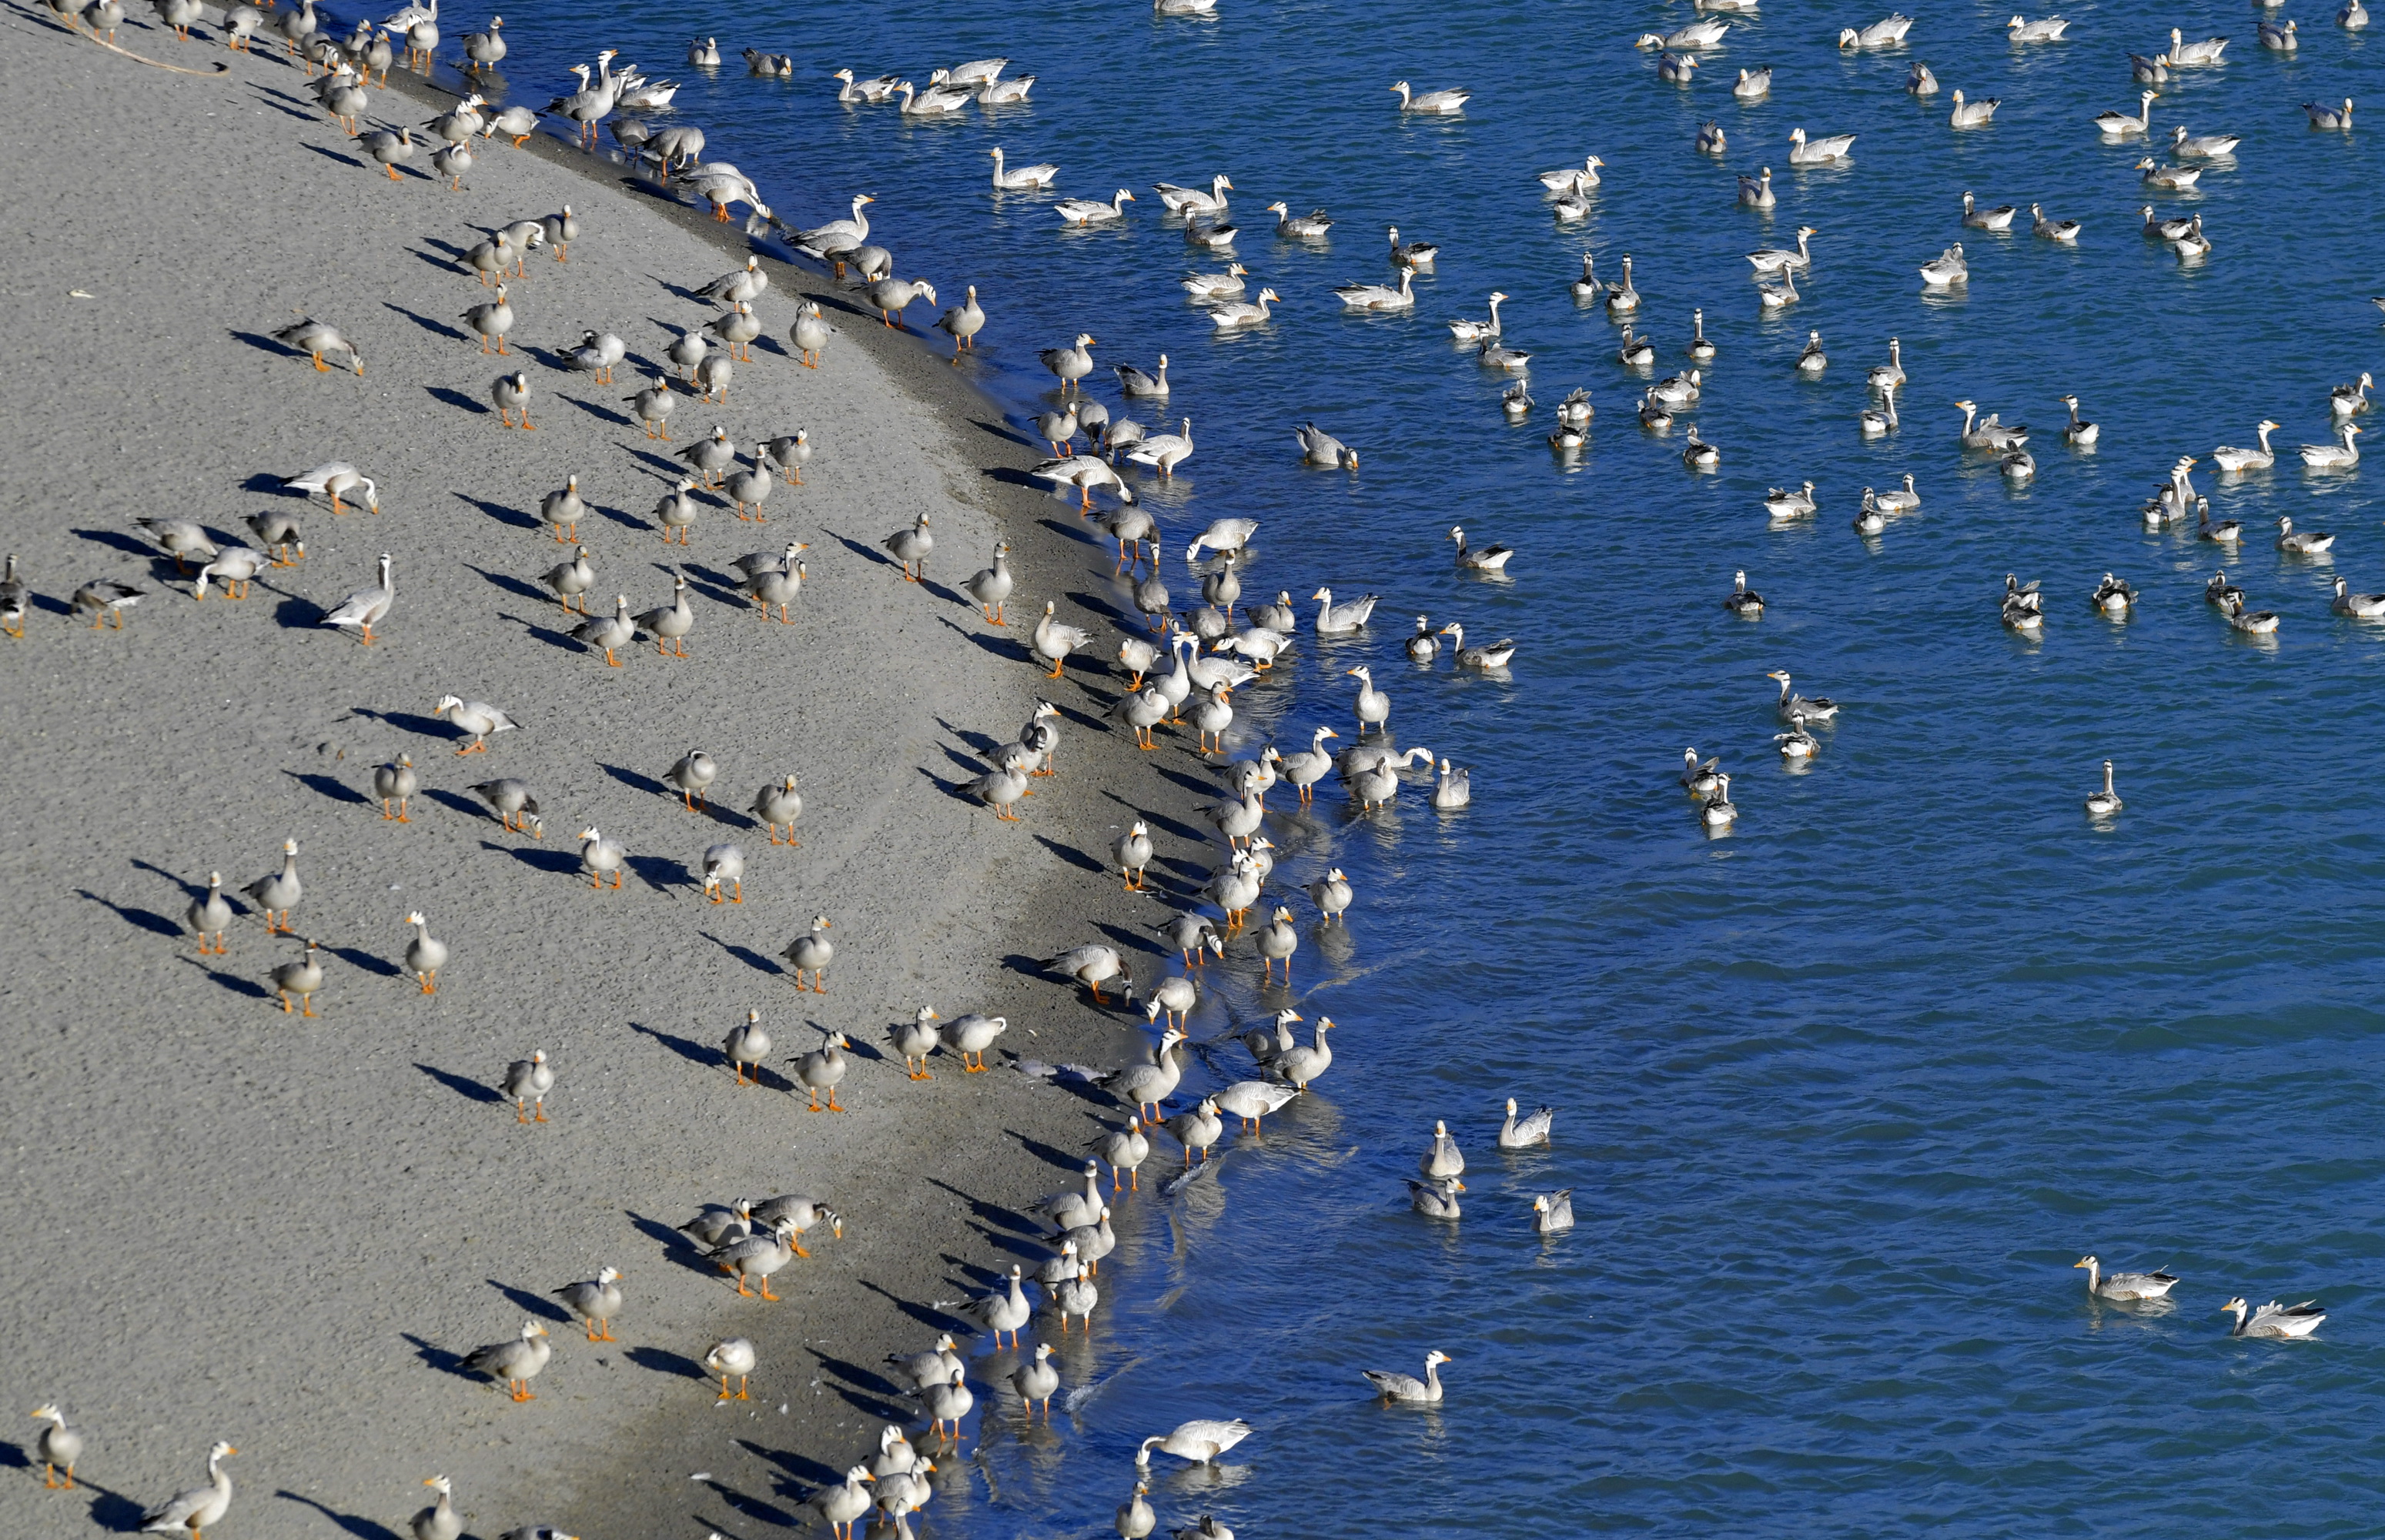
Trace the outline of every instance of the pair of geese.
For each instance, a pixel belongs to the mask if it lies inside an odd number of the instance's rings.
[[[2289,1307],[2274,1300],[2254,1309],[2241,1296],[2229,1299],[2219,1310],[2233,1316],[2230,1336],[2300,1339],[2308,1337],[2326,1318],[2326,1310],[2310,1299]],[[2165,1271],[2103,1273],[2099,1259],[2090,1254],[2072,1266],[2087,1271],[2090,1298],[2127,1304],[2142,1304],[2166,1300],[2180,1278]]]

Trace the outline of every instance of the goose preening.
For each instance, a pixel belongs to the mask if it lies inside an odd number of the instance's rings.
[[[2108,572],[2104,575],[2091,595],[2091,604],[2107,615],[2124,617],[2134,605],[2136,595],[2130,584]]]
[[[512,1399],[518,1403],[537,1398],[529,1389],[529,1382],[542,1372],[551,1358],[552,1348],[544,1324],[533,1321],[526,1323],[517,1339],[481,1347],[463,1358],[464,1369],[505,1383]]]
[[[1443,1398],[1443,1387],[1437,1372],[1439,1365],[1455,1360],[1438,1348],[1428,1353],[1424,1360],[1423,1379],[1401,1372],[1368,1370],[1360,1372],[1385,1403],[1419,1404],[1439,1404]]]
[[[717,1401],[750,1399],[748,1385],[750,1374],[757,1363],[757,1353],[750,1338],[733,1337],[715,1342],[701,1361],[707,1372],[720,1375],[721,1386]],[[738,1380],[738,1388],[732,1397],[728,1382],[733,1376]]]
[[[1924,280],[1924,289],[1942,290],[1967,282],[1967,267],[1962,246],[1959,242],[1947,248],[1939,257],[1922,265],[1918,270]]]
[[[2239,1296],[2221,1306],[2222,1312],[2232,1312],[2235,1318],[2229,1333],[2232,1337],[2263,1337],[2281,1339],[2297,1339],[2308,1337],[2326,1318],[2326,1312],[2312,1300],[2289,1307],[2273,1300],[2256,1309],[2249,1309],[2246,1300]]]
[[[1461,112],[1471,93],[1464,90],[1451,89],[1415,93],[1405,80],[1394,83],[1390,90],[1401,97],[1401,112],[1437,115],[1454,115]]]
[[[2033,43],[2062,40],[2069,24],[2067,20],[2058,16],[2044,18],[2035,21],[2028,21],[2016,14],[2007,24],[2009,41],[2016,43]]]
[[[1793,365],[1798,373],[1808,375],[1818,375],[1827,368],[1827,354],[1818,330],[1810,330],[1808,342]]]
[[[204,1540],[204,1528],[220,1521],[230,1507],[233,1488],[229,1475],[221,1469],[222,1460],[239,1453],[230,1443],[219,1441],[212,1446],[206,1459],[207,1484],[182,1492],[144,1512],[142,1533],[187,1535],[190,1540]]]
[[[2373,377],[2365,370],[2355,382],[2336,386],[2330,393],[2329,403],[2331,414],[2338,418],[2367,412],[2372,404],[2367,393],[2374,384]]]
[[[1776,520],[1788,520],[1807,516],[1815,513],[1818,505],[1815,495],[1815,484],[1808,480],[1799,489],[1774,488],[1769,490],[1765,500],[1765,505],[1769,515]]]
[[[1821,747],[1820,740],[1806,730],[1804,713],[1799,712],[1792,714],[1790,731],[1774,735],[1774,739],[1782,757],[1793,763],[1808,760],[1817,755]]]
[[[2026,445],[2029,431],[2026,427],[2001,425],[1997,414],[1990,414],[1984,420],[1979,417],[1976,403],[1965,398],[1953,404],[1966,414],[1965,427],[1958,432],[1958,440],[1966,450],[2005,453]]]
[[[1838,37],[1838,46],[1843,49],[1875,49],[1895,46],[1903,42],[1914,19],[1900,13],[1892,13],[1888,17],[1861,29],[1844,28]]]

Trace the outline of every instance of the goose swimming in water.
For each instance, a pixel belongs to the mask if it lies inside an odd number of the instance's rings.
[[[1966,227],[1996,231],[2007,230],[2011,225],[2017,211],[2013,205],[2007,205],[1990,209],[1976,208],[1973,193],[1967,190],[1963,195],[1964,211],[1960,221]]]
[[[2029,205],[2032,217],[2032,233],[2038,237],[2064,244],[2075,244],[2081,231],[2080,222],[2074,219],[2052,219],[2043,215],[2041,205],[2033,203]]]
[[[2336,386],[2330,393],[2329,404],[2332,415],[2339,418],[2365,413],[2370,409],[2371,404],[2367,393],[2374,384],[2373,377],[2365,370],[2354,383]]]
[[[1401,97],[1401,112],[1451,116],[1461,112],[1471,93],[1464,90],[1452,89],[1413,93],[1409,82],[1404,80],[1394,83],[1390,90]]]
[[[1772,81],[1772,67],[1767,66],[1756,69],[1742,68],[1732,89],[1733,98],[1742,101],[1754,101],[1768,95]]]
[[[2273,1300],[2249,1312],[2246,1301],[2241,1297],[2232,1298],[2220,1309],[2236,1316],[2229,1335],[2236,1337],[2256,1336],[2295,1340],[2309,1336],[2326,1318],[2326,1312],[2311,1300],[2289,1307]]]
[[[992,178],[993,187],[1005,191],[1039,191],[1048,188],[1057,176],[1059,168],[1055,164],[1041,163],[1017,168],[1006,168],[1004,150],[994,145],[989,152],[995,165]]]
[[[1748,588],[1745,571],[1735,571],[1732,592],[1722,601],[1723,607],[1735,615],[1750,618],[1760,615],[1765,608],[1765,602],[1762,596]]]
[[[1817,503],[1814,495],[1815,484],[1808,480],[1799,489],[1770,488],[1764,502],[1767,511],[1774,519],[1784,520],[1808,516],[1817,510]]]
[[[1582,168],[1567,168],[1537,174],[1539,182],[1550,192],[1579,192],[1582,187],[1599,185],[1598,170],[1605,163],[1599,156],[1592,155],[1586,157]]]
[[[1498,306],[1510,296],[1503,292],[1493,291],[1488,301],[1490,316],[1487,321],[1460,318],[1448,322],[1450,332],[1456,341],[1473,342],[1499,337],[1502,333]]]
[[[1712,792],[1719,782],[1717,771],[1719,756],[1710,757],[1701,762],[1694,747],[1684,749],[1684,764],[1679,777],[1681,785],[1692,795],[1702,799]]]
[[[2149,131],[2152,104],[2158,94],[2151,90],[2141,93],[2141,110],[2139,115],[2130,115],[2115,110],[2104,112],[2093,119],[2094,125],[2103,136],[2117,138],[2144,134]]]
[[[2129,582],[2106,572],[2091,595],[2091,603],[2105,615],[2124,617],[2133,606],[2136,596]]]
[[[2214,524],[2209,517],[2208,498],[2198,496],[2195,500],[2199,516],[2198,539],[2233,548],[2241,539],[2241,524],[2232,519]]]
[[[2354,104],[2352,99],[2348,97],[2343,100],[2340,110],[2315,103],[2304,103],[2303,106],[2311,128],[2320,130],[2348,130],[2352,127]]]
[[[1503,544],[1494,544],[1481,548],[1472,548],[1467,544],[1462,526],[1453,526],[1448,536],[1457,546],[1456,562],[1459,566],[1477,571],[1504,571],[1515,552]]]
[[[1443,1387],[1438,1376],[1438,1365],[1454,1360],[1446,1354],[1435,1348],[1424,1360],[1425,1372],[1422,1379],[1404,1373],[1371,1370],[1362,1371],[1363,1375],[1375,1389],[1384,1403],[1426,1404],[1437,1405],[1443,1400]],[[1189,1535],[1198,1535],[1200,1531],[1182,1532]]]
[[[1820,741],[1806,730],[1804,714],[1801,712],[1792,714],[1790,731],[1773,735],[1782,758],[1792,761],[1803,761],[1817,755],[1821,746]]]
[[[2202,173],[2202,168],[2164,167],[2151,157],[2145,157],[2135,164],[2144,184],[2166,191],[2184,191],[2193,188]]]
[[[1442,633],[1451,637],[1455,658],[1459,666],[1487,669],[1504,667],[1513,658],[1517,644],[1511,639],[1504,639],[1486,646],[1469,647],[1465,643],[1463,627],[1454,622],[1442,627]]]
[[[1861,29],[1849,28],[1842,31],[1837,41],[1840,48],[1874,49],[1894,46],[1903,42],[1914,19],[1900,13],[1892,13],[1888,17]]]
[[[2126,1302],[2153,1300],[2165,1298],[2180,1279],[2165,1272],[2135,1273],[2118,1272],[2104,1274],[2097,1258],[2091,1255],[2073,1264],[2075,1269],[2086,1269],[2089,1273],[2088,1287],[2091,1297]]]
[[[1846,134],[1810,139],[1802,126],[1792,130],[1790,161],[1792,166],[1809,166],[1832,164],[1852,159],[1851,147],[1857,135]]]
[[[1963,91],[1959,89],[1954,91],[1950,124],[1954,129],[1962,130],[1988,126],[2001,103],[1998,98],[1984,98],[1975,102],[1967,102]]]
[[[1777,709],[1781,721],[1790,721],[1799,713],[1815,722],[1828,722],[1834,719],[1840,709],[1839,705],[1829,698],[1806,698],[1793,692],[1791,675],[1785,669],[1768,672],[1767,677],[1779,682],[1780,688]]]
[[[2385,594],[2369,593],[2356,594],[2349,592],[2347,580],[2340,575],[2334,578],[2334,595],[2330,607],[2333,613],[2352,618],[2366,620],[2385,619]]]
[[[1800,226],[1795,233],[1796,246],[1794,250],[1767,248],[1748,255],[1747,258],[1758,275],[1771,275],[1792,270],[1803,271],[1810,267],[1811,257],[1808,242],[1811,236],[1819,232],[1815,227]]]
[[[1771,187],[1771,171],[1768,167],[1761,168],[1758,176],[1752,178],[1743,174],[1738,177],[1739,202],[1742,206],[1770,208],[1776,206],[1777,197]]]
[[[1701,821],[1707,828],[1722,828],[1733,824],[1738,816],[1738,809],[1729,799],[1729,777],[1727,774],[1717,776],[1717,787],[1700,809]]]
[[[1827,355],[1818,330],[1810,330],[1807,343],[1795,363],[1794,367],[1800,374],[1817,375],[1823,372],[1827,366]]]
[[[1068,225],[1080,228],[1094,224],[1122,221],[1125,217],[1123,203],[1134,200],[1133,194],[1121,187],[1110,202],[1079,198],[1062,199],[1055,207],[1055,212]]]
[[[2338,428],[2339,442],[2331,445],[2300,445],[2298,452],[2306,468],[2320,471],[2349,470],[2359,463],[2360,453],[2353,442],[2354,437],[2364,430],[2357,423],[2343,423]]]
[[[2278,521],[2279,531],[2276,543],[2277,549],[2291,555],[2316,556],[2329,553],[2336,538],[2333,534],[2319,532],[2295,532],[2290,516],[2280,515]]]
[[[1866,439],[1881,437],[1897,429],[1899,425],[1894,398],[1894,388],[1882,391],[1883,404],[1881,408],[1865,408],[1858,415],[1859,432]]]
[[[1867,372],[1867,382],[1870,389],[1884,391],[1891,391],[1906,383],[1907,378],[1901,363],[1901,344],[1898,338],[1892,336],[1889,341],[1890,361],[1884,365],[1872,366]]]
[[[1463,1184],[1453,1178],[1445,1178],[1429,1182],[1408,1177],[1405,1182],[1411,1196],[1411,1204],[1414,1211],[1430,1218],[1456,1220],[1462,1217],[1462,1207],[1455,1194],[1464,1190]]]
[[[1918,270],[1923,279],[1925,289],[1944,289],[1967,281],[1967,266],[1961,244],[1957,243],[1945,249],[1940,257],[1921,266]]]

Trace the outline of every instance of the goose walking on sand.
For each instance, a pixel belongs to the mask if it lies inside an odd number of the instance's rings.
[[[142,1513],[142,1533],[187,1536],[189,1540],[204,1540],[204,1529],[219,1521],[228,1511],[233,1493],[232,1483],[221,1467],[223,1459],[239,1453],[230,1443],[219,1441],[212,1446],[206,1459],[208,1484],[182,1492]]]
[[[812,992],[825,994],[824,973],[833,957],[835,946],[825,933],[832,927],[832,922],[826,915],[815,915],[808,931],[796,937],[781,953],[793,967],[794,986],[799,992],[808,987]],[[812,975],[810,985],[805,983],[805,974]]]
[[[1089,646],[1093,639],[1089,631],[1056,620],[1056,602],[1047,601],[1043,615],[1033,629],[1030,650],[1032,655],[1038,662],[1048,662],[1051,665],[1047,677],[1060,677],[1068,654]]]
[[[210,872],[206,892],[194,899],[186,911],[186,923],[198,939],[200,955],[228,955],[228,928],[233,917],[231,907],[222,894],[222,880],[219,873]]]
[[[608,666],[623,666],[615,652],[627,649],[635,640],[636,626],[629,612],[629,602],[626,595],[617,595],[617,609],[613,617],[593,616],[573,629],[573,636],[587,646],[603,651]]]
[[[799,1248],[794,1244],[796,1227],[791,1219],[781,1217],[765,1233],[754,1234],[717,1249],[711,1256],[716,1265],[737,1280],[740,1298],[755,1298],[757,1292],[747,1288],[749,1279],[757,1285],[758,1298],[774,1303],[781,1298],[768,1291],[768,1276],[791,1264]]]
[[[518,729],[519,726],[502,710],[484,702],[466,702],[453,695],[442,696],[434,708],[434,715],[443,717],[472,741],[456,751],[459,755],[487,751],[487,739],[492,736]]]
[[[926,562],[933,548],[934,540],[928,514],[924,511],[918,515],[912,527],[889,535],[880,545],[897,559],[905,581],[924,582]]]
[[[822,1028],[821,1047],[800,1057],[795,1062],[794,1077],[805,1089],[809,1101],[808,1112],[847,1112],[836,1100],[836,1090],[848,1074],[849,1062],[844,1050],[850,1046],[847,1038],[841,1033]],[[825,1110],[820,1103],[822,1094],[828,1099]]]
[[[636,629],[653,637],[656,640],[657,654],[684,660],[692,656],[685,652],[684,641],[693,629],[696,615],[687,601],[688,582],[684,573],[674,573],[672,601],[670,604],[642,612],[633,617]]]
[[[1401,1372],[1369,1370],[1362,1371],[1363,1375],[1375,1389],[1385,1404],[1440,1404],[1443,1398],[1443,1387],[1437,1373],[1438,1366],[1453,1360],[1450,1356],[1435,1348],[1425,1357],[1423,1379]]]
[[[965,1073],[978,1074],[988,1072],[983,1054],[1007,1030],[1006,1017],[968,1012],[946,1023],[939,1030],[939,1037],[944,1048],[961,1059]]]

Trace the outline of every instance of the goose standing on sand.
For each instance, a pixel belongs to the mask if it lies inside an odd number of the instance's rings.
[[[529,1382],[545,1369],[553,1352],[545,1327],[535,1320],[525,1323],[518,1338],[480,1348],[463,1358],[464,1369],[505,1383],[512,1399],[518,1403],[537,1398],[529,1389]]]
[[[601,1269],[594,1279],[570,1284],[550,1292],[564,1302],[565,1307],[583,1321],[589,1341],[616,1341],[608,1323],[623,1309],[624,1299],[617,1282],[625,1275],[609,1265]]]
[[[692,631],[696,617],[687,600],[688,581],[683,572],[675,572],[672,601],[670,604],[638,614],[634,618],[635,628],[656,638],[657,655],[685,659],[691,656],[684,651],[684,640]]]
[[[1033,630],[1030,650],[1035,659],[1052,664],[1048,677],[1060,677],[1068,654],[1089,646],[1093,638],[1082,628],[1056,620],[1056,602],[1047,601],[1045,613]]]
[[[944,1024],[938,1033],[943,1046],[961,1059],[965,1073],[987,1073],[983,1053],[1007,1029],[1006,1018],[969,1012]],[[973,1058],[978,1062],[974,1065],[968,1062]]]
[[[384,553],[379,559],[379,581],[378,586],[353,593],[323,615],[321,626],[352,631],[362,644],[371,645],[378,640],[373,634],[373,626],[384,620],[393,603],[394,597],[392,578],[392,557]]]
[[[31,1415],[50,1424],[40,1431],[34,1452],[44,1464],[44,1489],[74,1490],[74,1468],[85,1448],[85,1438],[80,1430],[70,1426],[56,1404],[45,1404],[34,1410]],[[61,1483],[56,1477],[62,1472],[65,1479]]]
[[[794,985],[798,991],[809,988],[814,992],[825,994],[824,971],[832,960],[835,946],[826,933],[833,924],[826,915],[815,915],[807,932],[795,938],[781,954],[793,965]],[[812,975],[810,985],[804,982],[806,972]]]
[[[141,1533],[187,1535],[190,1540],[204,1540],[204,1529],[221,1521],[230,1507],[233,1488],[229,1475],[221,1469],[221,1461],[238,1452],[230,1443],[219,1441],[212,1446],[206,1462],[209,1484],[184,1491],[143,1513]]]
[[[985,325],[985,313],[978,303],[976,285],[968,286],[964,303],[944,312],[936,323],[937,328],[954,339],[954,352],[951,362],[956,367],[962,352],[973,350],[973,338]]]
[[[707,1372],[720,1375],[721,1385],[717,1401],[751,1399],[748,1385],[750,1374],[757,1363],[757,1353],[751,1339],[733,1337],[715,1342],[701,1361]],[[733,1375],[738,1381],[738,1389],[733,1397],[729,1389],[729,1380]]]
[[[242,891],[263,911],[268,936],[279,934],[295,934],[291,923],[291,913],[303,896],[303,888],[296,866],[297,845],[294,839],[286,839],[282,844],[283,862],[279,871],[259,878],[244,887]]]
[[[186,923],[198,939],[200,955],[228,955],[228,928],[233,917],[231,907],[221,892],[222,880],[219,873],[211,872],[206,893],[194,900],[186,911]]]
[[[593,888],[605,887],[605,876],[611,876],[611,888],[618,889],[622,885],[621,869],[626,863],[626,849],[621,841],[603,836],[600,830],[592,826],[580,830],[576,838],[581,841],[581,865],[591,876]]]
[[[452,1484],[444,1474],[425,1479],[423,1484],[435,1488],[438,1495],[432,1504],[418,1511],[410,1521],[415,1540],[459,1540],[464,1529],[464,1517],[456,1511],[452,1503]]]
[[[1454,1360],[1448,1355],[1436,1348],[1426,1355],[1424,1378],[1420,1379],[1405,1373],[1369,1370],[1361,1372],[1386,1404],[1439,1404],[1443,1398],[1443,1388],[1437,1372],[1438,1365]]]
[[[447,944],[431,937],[423,915],[418,911],[408,913],[404,923],[414,929],[415,935],[406,949],[405,961],[406,969],[418,977],[422,994],[436,993],[436,975],[450,958],[450,950]]]
[[[980,606],[982,615],[989,623],[998,627],[1007,625],[1002,610],[1015,585],[1007,565],[1007,558],[1011,549],[1006,540],[1000,540],[994,547],[991,567],[979,570],[963,586]]]
[[[808,1112],[846,1112],[836,1100],[836,1089],[848,1074],[849,1062],[843,1051],[850,1044],[842,1033],[822,1028],[822,1046],[795,1061],[795,1079],[805,1087],[809,1100]],[[827,1105],[823,1110],[819,1099],[823,1093],[827,1098]]]
[[[701,889],[711,903],[743,903],[742,880],[744,868],[744,853],[736,843],[723,842],[707,846],[702,856]]]
[[[761,1084],[758,1066],[770,1051],[771,1040],[761,1024],[758,1010],[749,1009],[745,1021],[733,1027],[722,1042],[724,1057],[731,1063],[733,1082],[739,1086]],[[749,1079],[745,1068],[749,1064],[755,1067],[755,1073]]]
[[[1003,1334],[1009,1333],[1015,1351],[1018,1333],[1032,1316],[1032,1306],[1023,1290],[1023,1268],[1015,1263],[1008,1276],[1006,1289],[980,1297],[962,1307],[962,1313],[993,1335],[997,1349],[1001,1348]]]
[[[542,1049],[536,1049],[529,1059],[509,1062],[501,1084],[504,1096],[517,1101],[518,1123],[544,1123],[543,1098],[554,1087],[555,1073]]]

